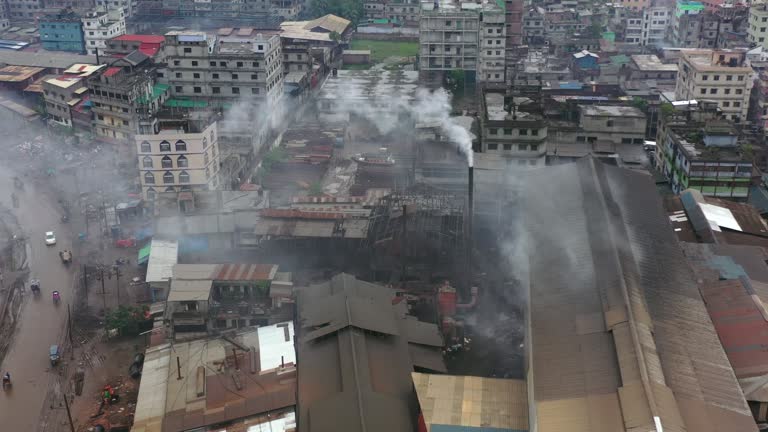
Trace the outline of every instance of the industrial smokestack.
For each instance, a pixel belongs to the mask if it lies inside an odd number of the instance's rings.
[[[466,286],[468,290],[472,286],[473,273],[472,269],[473,235],[474,202],[474,166],[468,166],[468,201],[467,210],[466,257],[467,261],[466,278]]]

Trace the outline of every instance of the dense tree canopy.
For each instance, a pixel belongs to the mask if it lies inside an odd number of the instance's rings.
[[[328,14],[336,15],[347,19],[351,21],[353,26],[357,25],[359,21],[364,15],[364,8],[361,0],[312,0],[310,9],[313,16],[318,17]]]

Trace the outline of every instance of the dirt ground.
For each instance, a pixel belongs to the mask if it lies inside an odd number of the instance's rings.
[[[87,357],[81,359],[80,366],[86,369],[82,396],[75,397],[71,408],[75,429],[79,432],[90,431],[96,424],[109,425],[117,425],[121,423],[131,425],[139,386],[139,380],[134,380],[127,374],[134,355],[138,352],[143,352],[144,346],[144,339],[139,337],[113,340],[103,340],[95,344],[92,351],[97,353],[98,359],[93,367],[89,367]],[[120,397],[119,402],[107,408],[102,415],[94,417],[99,410],[101,398],[101,392],[105,384],[111,385]]]

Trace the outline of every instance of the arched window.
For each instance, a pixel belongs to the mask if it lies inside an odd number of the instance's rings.
[[[147,156],[144,156],[142,160],[142,164],[143,168],[153,168],[153,162],[151,157]]]
[[[156,196],[156,192],[153,188],[149,188],[146,192],[146,196],[148,200],[152,201],[154,200]]]
[[[163,183],[166,184],[173,184],[175,179],[174,180],[174,176],[171,172],[167,171],[163,174]]]
[[[143,141],[141,144],[141,152],[144,153],[151,153],[151,144],[147,141]]]
[[[161,160],[162,168],[172,168],[173,166],[172,160],[169,156],[165,155]]]
[[[187,151],[187,146],[186,142],[182,141],[183,140],[178,140],[175,144],[175,149],[177,152],[182,151]]]
[[[182,155],[180,155],[177,159],[177,166],[180,168],[184,168],[188,167],[188,160],[186,156]]]
[[[169,142],[167,141],[162,141],[160,144],[160,151],[163,152],[169,152],[171,151],[171,147]]]
[[[144,177],[145,184],[155,184],[155,180],[154,175],[150,172],[145,172]]]
[[[189,174],[185,171],[181,171],[181,172],[179,175],[179,183],[188,183],[190,182],[190,178]]]

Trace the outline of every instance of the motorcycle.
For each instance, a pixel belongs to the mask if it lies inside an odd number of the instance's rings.
[[[60,300],[60,293],[57,291],[53,291],[52,296],[53,302],[58,305],[58,304]]]
[[[4,375],[2,381],[3,389],[7,389],[11,387],[12,386],[12,382],[11,381],[10,376]]]

